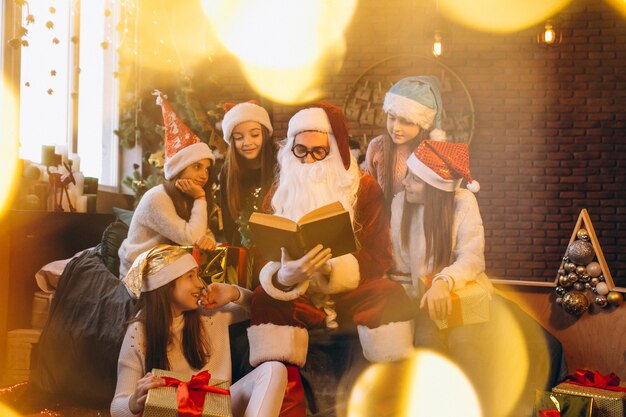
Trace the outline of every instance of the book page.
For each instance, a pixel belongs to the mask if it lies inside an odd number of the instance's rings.
[[[297,223],[301,225],[312,222],[322,219],[334,216],[346,211],[343,206],[338,200],[334,202],[311,211],[300,218],[299,222]]]
[[[296,223],[289,219],[279,216],[267,214],[266,213],[254,212],[250,217],[249,222],[280,229],[294,232],[298,229],[298,225]]]

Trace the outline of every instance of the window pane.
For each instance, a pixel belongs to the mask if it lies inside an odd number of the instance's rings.
[[[116,40],[115,21],[117,13],[113,13],[115,7],[112,1],[103,2],[97,1],[82,1],[81,6],[81,17],[80,56],[78,131],[78,152],[81,158],[81,168],[85,175],[100,178],[100,184],[109,185],[117,185],[117,138],[113,132],[117,127],[117,87],[113,73],[116,67]]]
[[[68,145],[71,141],[71,129],[68,115],[71,110],[70,93],[72,72],[69,60],[70,46],[70,0],[54,1],[55,13],[51,13],[49,2],[30,1],[28,7],[23,7],[23,19],[30,13],[36,18],[35,22],[28,25],[23,21],[22,25],[28,29],[27,39],[30,46],[21,48],[20,124],[20,157],[40,163],[42,145]],[[46,22],[51,22],[55,25],[51,28],[46,27]]]

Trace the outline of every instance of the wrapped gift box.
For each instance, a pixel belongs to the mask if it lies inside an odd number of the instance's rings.
[[[535,398],[534,412],[533,417],[597,417],[594,412],[595,408],[594,398],[583,397],[572,395],[548,392],[537,390]]]
[[[32,320],[31,324],[34,329],[43,329],[48,317],[51,304],[54,293],[47,292],[41,291],[34,292],[33,301],[32,314],[31,318]]]
[[[455,290],[451,293],[452,307],[452,311],[448,318],[443,320],[433,320],[439,329],[445,329],[450,327],[481,323],[488,321],[490,316],[490,305],[491,295],[490,290],[481,283],[473,281],[468,283],[465,287]],[[425,283],[429,287],[429,281]]]
[[[178,417],[177,398],[177,387],[161,387],[159,388],[151,389],[148,393],[143,414],[144,417]],[[207,392],[205,395],[205,400],[202,412],[202,417],[232,417],[231,399],[229,395]],[[163,377],[163,376],[175,378],[181,381],[189,381],[192,377],[194,373],[183,373],[166,371],[153,368],[152,373],[157,376]],[[211,379],[208,385],[228,390],[230,387],[230,382],[216,379]]]
[[[7,370],[12,370],[27,371],[32,369],[36,361],[35,349],[41,334],[41,329],[16,329],[7,332],[7,351],[6,364]],[[22,371],[22,374],[26,375],[28,374]]]
[[[560,384],[552,389],[552,393],[575,395],[585,397],[592,397],[597,411],[596,417],[622,417],[626,415],[626,409],[624,405],[626,398],[626,392],[622,392],[584,386],[565,382]],[[619,385],[626,388],[626,384],[622,383]]]

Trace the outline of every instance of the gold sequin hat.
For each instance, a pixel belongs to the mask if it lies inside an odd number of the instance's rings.
[[[141,292],[148,292],[159,288],[176,279],[190,270],[199,266],[191,254],[185,250],[177,246],[161,244],[139,255],[135,260],[123,280],[126,286],[135,298],[139,298]]]
[[[470,172],[469,159],[469,149],[467,144],[461,143],[442,142],[429,140],[425,140],[418,145],[407,161],[407,165],[411,172],[419,177],[425,182],[432,186],[441,190],[451,192],[458,189],[463,178],[467,181],[467,188],[471,191],[475,193],[480,190],[480,186],[478,182],[473,179]]]

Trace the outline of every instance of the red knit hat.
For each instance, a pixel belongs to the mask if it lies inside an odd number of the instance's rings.
[[[424,181],[430,185],[441,190],[450,192],[458,189],[463,178],[467,181],[467,188],[471,191],[475,193],[480,190],[480,186],[478,182],[472,179],[470,172],[469,161],[469,149],[467,144],[463,143],[456,143],[425,140],[416,148],[407,161],[407,165],[411,172],[418,176]]]
[[[170,180],[188,166],[203,159],[209,159],[214,162],[215,158],[210,148],[206,143],[202,142],[198,136],[194,134],[176,114],[167,100],[167,96],[163,95],[159,90],[154,90],[153,95],[157,96],[156,103],[162,107],[162,112],[164,124],[164,150],[165,158],[164,169],[165,179]]]
[[[338,148],[345,169],[348,170],[351,163],[351,156],[349,144],[349,136],[346,120],[341,109],[333,104],[325,101],[321,101],[308,108],[299,111],[289,121],[287,137],[288,142],[292,144],[297,134],[307,131],[315,131],[327,133],[331,139],[334,138]]]

